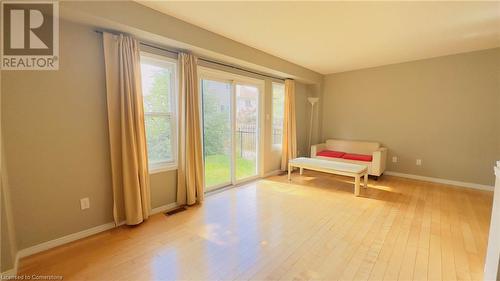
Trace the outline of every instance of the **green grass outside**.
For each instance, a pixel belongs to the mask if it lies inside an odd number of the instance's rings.
[[[227,182],[230,182],[230,157],[226,155],[210,155],[205,157],[205,183],[206,187],[208,187]],[[255,161],[237,157],[236,162],[236,179],[242,179],[256,174],[255,167]]]

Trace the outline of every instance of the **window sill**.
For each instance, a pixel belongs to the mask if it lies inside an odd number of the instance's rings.
[[[175,164],[176,165],[166,165],[154,167],[150,167],[149,172],[150,175],[164,172],[177,170],[178,168],[179,167]]]

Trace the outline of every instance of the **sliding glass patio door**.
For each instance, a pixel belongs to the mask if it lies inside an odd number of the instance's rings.
[[[235,143],[235,163],[234,167],[235,171],[235,177],[236,181],[239,181],[257,176],[258,152],[258,138],[259,102],[259,90],[257,86],[236,84],[235,87]]]
[[[213,190],[252,179],[258,176],[259,160],[260,105],[260,87],[251,83],[226,79],[210,76],[200,76],[200,89],[202,101],[203,145],[205,181],[205,191]]]
[[[201,84],[202,101],[203,141],[204,162],[205,178],[205,185],[207,190],[214,189],[231,184],[232,182],[232,156],[233,152],[232,141],[232,130],[231,125],[232,121],[232,112],[231,108],[232,100],[231,94],[232,90],[232,86],[231,82],[225,81],[210,80],[202,79]]]

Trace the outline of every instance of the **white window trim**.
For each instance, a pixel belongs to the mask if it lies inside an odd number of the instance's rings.
[[[275,145],[273,137],[274,138],[273,132],[274,128],[274,101],[273,103],[274,96],[273,85],[276,84],[283,85],[284,87],[284,83],[276,82],[273,81],[271,85],[271,129],[271,144],[272,150],[277,151],[282,151],[282,143],[280,144],[276,144]],[[282,129],[282,134],[283,132],[283,127]],[[282,140],[283,138],[283,133],[282,135]]]
[[[169,57],[156,54],[149,52],[141,51],[140,55],[154,59],[159,60],[159,65],[169,65],[174,67],[174,74],[172,78],[174,87],[171,99],[171,107],[170,112],[164,113],[145,112],[144,115],[154,116],[156,115],[169,116],[172,135],[171,142],[172,140],[172,161],[165,161],[153,163],[149,163],[149,174],[155,174],[163,172],[177,170],[178,168],[178,139],[179,135],[178,126],[178,120],[179,120],[177,111],[178,107],[179,85],[179,65],[178,60]]]
[[[169,171],[173,171],[178,169],[178,167],[177,163],[171,162],[158,162],[149,165],[149,174],[155,174]]]

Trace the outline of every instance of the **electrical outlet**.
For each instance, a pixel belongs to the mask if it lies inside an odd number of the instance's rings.
[[[84,210],[90,208],[90,205],[89,198],[87,197],[85,198],[80,199],[81,210]]]
[[[398,157],[397,156],[393,156],[392,158],[392,162],[395,163],[399,162],[398,161]]]
[[[417,166],[421,166],[422,164],[422,159],[416,159],[416,164]]]

